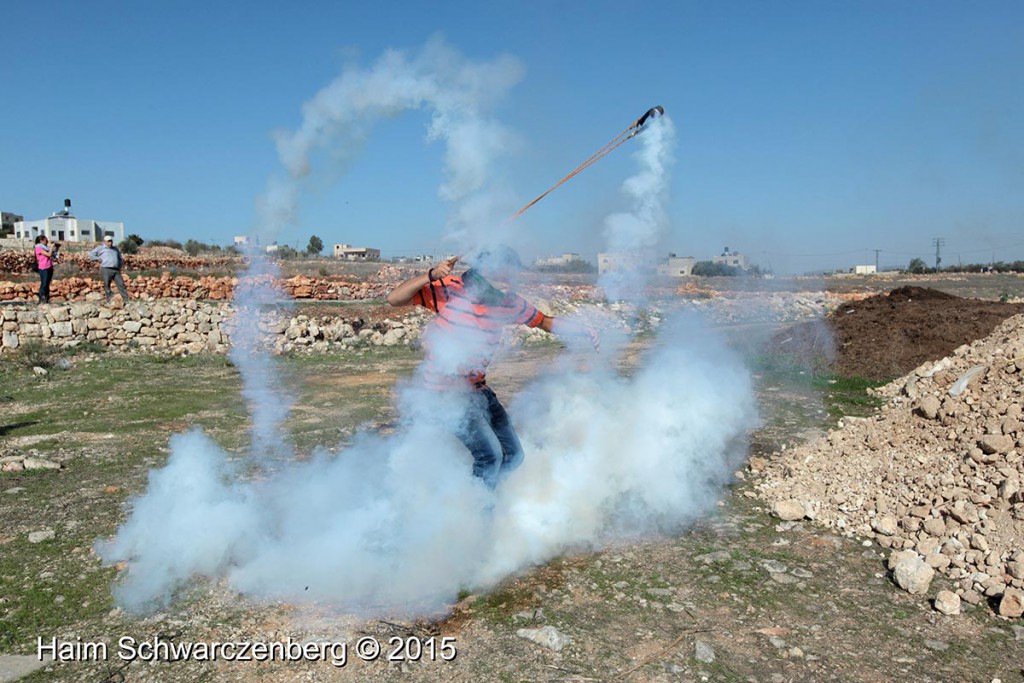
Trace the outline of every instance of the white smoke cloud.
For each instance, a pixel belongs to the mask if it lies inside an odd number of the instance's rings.
[[[482,589],[529,565],[572,550],[600,547],[612,540],[677,529],[711,506],[743,450],[742,439],[757,419],[750,378],[740,361],[690,317],[668,327],[631,378],[619,376],[615,353],[607,353],[581,371],[578,350],[570,349],[552,371],[514,398],[510,411],[526,451],[525,462],[493,491],[471,475],[472,458],[456,436],[468,395],[443,395],[410,385],[400,390],[401,421],[394,436],[363,432],[337,456],[318,450],[309,461],[282,460],[256,478],[245,478],[224,450],[197,431],[175,437],[167,466],[151,473],[148,490],[133,501],[130,516],[114,538],[97,546],[107,562],[128,561],[129,569],[114,590],[119,603],[136,612],[160,606],[197,577],[221,580],[248,598],[320,603],[367,614],[429,614],[444,610],[463,588]],[[306,104],[300,129],[278,135],[278,149],[289,178],[272,181],[260,211],[271,222],[293,217],[299,181],[314,169],[313,154],[320,149],[346,160],[378,117],[420,107],[431,109],[430,135],[446,140],[445,175],[440,195],[453,202],[453,216],[483,222],[493,202],[489,171],[511,134],[481,113],[522,75],[518,63],[508,57],[480,65],[435,41],[415,57],[390,51],[369,69],[350,69]],[[672,131],[667,121],[645,133],[640,173],[626,184],[632,212],[608,223],[613,245],[648,244],[664,226],[662,200]],[[254,454],[260,444],[291,453],[281,434],[288,402],[275,406],[280,388],[259,350],[258,338],[260,303],[276,295],[256,288],[234,350],[254,420],[274,427],[254,434]],[[456,368],[476,351],[462,336],[433,340],[440,363]],[[459,223],[465,242],[480,247],[473,235],[483,224]]]
[[[336,458],[322,452],[306,462],[291,462],[265,480],[242,481],[223,450],[197,432],[175,437],[168,466],[153,473],[148,491],[135,502],[132,516],[100,554],[109,561],[129,560],[130,570],[116,589],[117,601],[135,611],[154,607],[196,576],[227,579],[231,587],[252,598],[335,604],[340,609],[376,614],[430,614],[445,609],[463,588],[484,589],[516,571],[568,551],[599,547],[613,540],[678,529],[711,506],[743,452],[742,439],[756,418],[750,377],[740,361],[694,319],[681,320],[647,356],[634,378],[622,378],[610,369],[580,373],[570,361],[520,394],[510,406],[526,451],[525,463],[498,486],[496,495],[470,474],[471,457],[445,422],[437,394],[406,395],[404,420],[392,438],[365,433]]]

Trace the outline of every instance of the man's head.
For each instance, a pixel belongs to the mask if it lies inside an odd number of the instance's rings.
[[[516,283],[523,268],[521,260],[517,252],[506,245],[497,245],[478,250],[463,259],[470,267],[489,280],[496,283],[511,284]]]
[[[113,245],[113,238],[107,235],[104,239],[104,244],[108,247],[112,247]]]

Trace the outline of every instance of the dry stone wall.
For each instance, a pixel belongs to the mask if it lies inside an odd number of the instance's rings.
[[[112,305],[93,302],[45,305],[7,305],[0,308],[2,327],[0,353],[14,352],[29,342],[41,342],[60,347],[72,347],[87,343],[98,344],[117,351],[150,351],[175,354],[208,352],[223,353],[228,350],[232,310],[230,304],[189,300],[148,302],[134,301],[121,305],[116,302]],[[275,352],[342,350],[364,346],[391,346],[408,344],[417,338],[424,315],[414,311],[401,320],[367,321],[359,317],[299,316],[277,315],[260,324],[266,344]]]
[[[230,300],[239,281],[238,277],[199,277],[173,276],[167,271],[158,277],[129,275],[125,278],[130,297],[151,300],[168,298],[225,301]],[[337,300],[365,300],[385,297],[392,285],[379,282],[357,282],[335,277],[310,277],[298,275],[287,279],[280,279],[276,283],[287,296],[294,299]],[[98,301],[104,298],[102,282],[98,279],[82,277],[60,277],[59,272],[51,287],[51,301]],[[38,288],[38,280],[22,282],[0,282],[0,301],[35,301]]]

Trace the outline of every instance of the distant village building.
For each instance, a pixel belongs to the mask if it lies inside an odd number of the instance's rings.
[[[366,247],[358,248],[348,244],[335,244],[333,248],[334,257],[350,261],[380,261],[380,250]]]
[[[665,277],[684,277],[692,275],[693,268],[696,262],[695,258],[690,256],[684,257],[679,257],[672,253],[670,253],[665,261],[658,266],[658,275]]]
[[[723,253],[719,256],[713,257],[711,262],[739,268],[743,270],[748,270],[750,265],[748,257],[739,253],[740,252],[730,251],[729,247],[725,247]]]
[[[237,235],[233,237],[233,244],[236,246],[245,246],[249,244],[249,235]]]
[[[550,267],[562,267],[577,264],[585,263],[585,259],[580,255],[576,253],[571,253],[567,252],[557,256],[535,259],[534,266],[539,268]]]
[[[616,271],[654,270],[657,264],[655,258],[650,253],[630,252],[602,252],[597,254],[598,262],[598,274],[602,275],[608,272]]]
[[[874,265],[857,265],[851,270],[854,274],[863,275],[877,274],[877,267]]]
[[[109,236],[117,243],[125,239],[123,222],[99,221],[88,219],[80,219],[71,214],[71,199],[66,199],[63,211],[57,212],[44,219],[31,221],[17,221],[14,225],[15,238],[33,241],[39,236],[45,236],[52,241],[65,242],[100,242]]]

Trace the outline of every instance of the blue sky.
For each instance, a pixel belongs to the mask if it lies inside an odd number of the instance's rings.
[[[522,204],[540,193],[655,103],[665,106],[679,131],[666,250],[706,258],[727,245],[782,273],[874,262],[873,249],[882,249],[881,264],[904,264],[917,255],[933,261],[932,237],[945,238],[944,263],[1024,257],[1024,2],[885,2],[335,2],[65,2],[6,0],[0,8],[4,36],[0,66],[0,209],[40,219],[72,197],[78,216],[125,222],[127,230],[149,238],[192,238],[225,244],[255,221],[254,202],[271,175],[280,171],[271,131],[299,126],[302,104],[353,61],[369,65],[387,48],[416,50],[436,33],[472,60],[490,60],[505,52],[519,58],[527,73],[495,113],[524,140],[506,171]],[[378,128],[347,174],[314,178],[300,202],[299,225],[283,232],[282,241],[304,247],[308,237],[380,247],[387,255],[432,250],[443,232],[447,206],[437,198],[443,149],[424,140],[426,115],[414,113]],[[636,167],[623,147],[530,210],[521,228],[533,236],[536,253],[576,251],[592,258],[599,249],[602,218],[625,205],[618,188]]]

